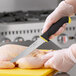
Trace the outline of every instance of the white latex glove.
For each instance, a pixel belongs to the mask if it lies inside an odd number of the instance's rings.
[[[76,59],[72,52],[72,48],[75,48],[76,46],[72,46],[74,47],[69,47],[69,48],[56,51],[54,51],[50,53],[49,53],[42,57],[43,59],[47,60],[44,64],[45,67],[48,68],[53,68],[59,71],[66,72],[70,70],[74,65],[76,63]],[[76,49],[74,50],[76,51]],[[76,53],[76,52],[75,52],[75,53]]]
[[[74,14],[74,9],[72,5],[68,4],[64,1],[62,1],[56,9],[47,17],[45,22],[44,25],[42,32],[42,33],[46,32],[51,25],[56,22],[61,18],[65,16],[70,16]],[[64,30],[66,26],[66,24],[65,24],[57,31],[59,32],[57,32],[53,35],[50,37],[50,39],[53,38],[53,37],[58,35],[61,34]]]

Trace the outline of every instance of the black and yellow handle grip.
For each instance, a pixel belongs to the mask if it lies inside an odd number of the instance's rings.
[[[60,27],[62,27],[64,23],[71,23],[71,18],[66,16],[67,17],[64,17],[59,20],[50,27],[45,33],[40,36],[40,37],[46,41],[47,43],[49,41],[49,37],[54,34],[58,31]]]

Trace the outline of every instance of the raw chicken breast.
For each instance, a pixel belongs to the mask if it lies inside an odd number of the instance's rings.
[[[19,54],[27,48],[24,46],[12,44],[6,44],[8,45],[1,46],[0,49],[0,68],[4,69],[5,68],[14,68],[15,66],[15,64],[10,62],[11,59],[14,58]],[[39,68],[43,67],[43,65],[46,60],[41,58],[43,56],[48,52],[41,51],[37,49],[25,57],[23,58],[21,58],[15,63],[18,64],[18,67],[23,68]]]
[[[4,68],[2,69],[7,68],[14,68],[16,66],[14,64],[9,61],[13,58],[14,58],[25,49],[27,48],[24,46],[16,45],[10,44],[6,44],[8,45],[4,45],[0,47],[0,67],[1,69]]]
[[[36,50],[27,56],[20,59],[16,62],[20,68],[31,68],[29,69],[34,68],[42,68],[43,66],[43,65],[47,59],[45,60],[46,59],[42,59],[42,55],[43,56],[48,52],[38,50],[37,48]]]

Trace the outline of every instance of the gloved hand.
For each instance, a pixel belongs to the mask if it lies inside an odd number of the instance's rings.
[[[44,64],[45,67],[48,68],[53,68],[59,71],[66,72],[70,70],[74,65],[76,62],[76,55],[75,57],[76,53],[76,47],[75,49],[76,45],[76,43],[74,46],[74,44],[68,48],[55,51],[49,53],[42,57],[43,60],[44,58],[46,62]],[[74,56],[73,51],[75,51],[75,55]]]
[[[56,22],[61,18],[65,16],[69,16],[74,15],[74,9],[72,5],[68,4],[64,1],[62,1],[56,9],[46,18],[42,32],[42,33],[46,32],[51,25]],[[50,39],[53,38],[53,37],[58,35],[62,33],[64,30],[66,26],[66,24],[65,24],[57,31],[59,32],[57,32],[53,35],[50,37]]]

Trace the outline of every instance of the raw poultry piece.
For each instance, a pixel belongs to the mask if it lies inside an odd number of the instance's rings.
[[[49,52],[45,51],[44,51],[36,49],[36,50],[31,53],[27,56],[19,59],[16,63],[16,65],[17,63],[19,67],[22,68],[42,68],[44,64],[47,59],[45,60],[46,59],[42,59],[42,55],[43,56],[47,53]]]
[[[6,44],[8,45],[4,45],[0,47],[0,67],[1,69],[8,68],[14,68],[15,67],[14,63],[12,63],[9,61],[13,58],[14,58],[25,49],[27,48],[24,46],[16,45],[10,44]]]
[[[26,47],[24,46],[12,44],[6,44],[8,45],[4,45],[0,47],[0,67],[1,69],[8,68],[14,68],[15,66],[15,64],[10,62],[11,59],[14,58],[20,53],[26,49]],[[41,51],[37,49],[35,51],[31,53],[27,56],[23,58],[21,58],[15,63],[18,64],[19,67],[22,68],[38,68],[42,67],[45,61],[44,59],[41,59],[41,55],[42,56],[48,52]]]

